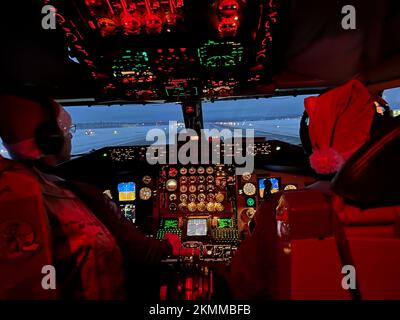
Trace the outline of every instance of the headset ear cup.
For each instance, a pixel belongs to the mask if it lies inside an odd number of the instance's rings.
[[[56,123],[50,122],[46,122],[37,128],[35,140],[38,147],[44,155],[55,155],[59,153],[62,149],[64,145],[65,141],[65,137],[61,131],[58,127]]]
[[[307,156],[311,156],[312,152],[312,144],[310,139],[308,126],[307,122],[308,118],[308,114],[304,110],[300,123],[300,128],[299,133],[303,148],[304,151]]]

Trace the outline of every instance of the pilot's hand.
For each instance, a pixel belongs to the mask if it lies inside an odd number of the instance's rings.
[[[167,233],[164,237],[169,243],[170,244],[172,248],[172,252],[173,256],[199,256],[200,252],[200,250],[196,248],[186,248],[182,247],[182,244],[180,239],[178,235],[171,233]]]

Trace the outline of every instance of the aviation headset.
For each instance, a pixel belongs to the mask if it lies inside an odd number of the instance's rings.
[[[45,113],[48,117],[48,119],[37,127],[35,131],[35,136],[34,138],[37,146],[44,155],[56,155],[61,151],[65,143],[65,137],[57,122],[57,113],[54,105],[50,98],[42,94],[36,89],[28,87],[29,88],[24,87],[24,89],[7,91],[1,93],[14,95],[23,98],[39,103]]]
[[[305,153],[308,157],[313,153],[312,144],[309,134],[308,121],[309,117],[306,111],[304,111],[300,121],[300,126],[299,133],[302,144],[303,149]],[[375,112],[370,131],[372,134],[375,129],[381,125],[383,121],[391,116],[391,110],[389,106],[379,95],[375,101],[378,101],[380,107],[384,108],[383,114]]]

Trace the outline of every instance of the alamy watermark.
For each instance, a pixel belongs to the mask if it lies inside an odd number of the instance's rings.
[[[189,129],[183,129],[178,132],[178,125],[176,121],[169,121],[168,136],[164,130],[158,128],[150,129],[146,135],[146,141],[152,142],[146,153],[146,157],[149,164],[153,165],[158,164],[180,164],[184,165],[191,164],[236,164],[236,174],[241,175],[248,172],[253,172],[254,168],[254,153],[250,151],[252,146],[254,146],[254,129],[224,129],[220,130],[214,129],[202,129],[199,135],[195,130]],[[221,152],[221,140],[225,145],[224,152]],[[178,142],[184,143],[178,150]],[[226,152],[228,146],[230,151]]]

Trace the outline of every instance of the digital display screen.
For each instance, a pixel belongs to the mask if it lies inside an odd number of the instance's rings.
[[[162,228],[165,229],[174,229],[178,228],[178,220],[176,219],[164,219],[163,221]]]
[[[265,194],[265,189],[268,188],[270,193],[275,193],[279,191],[280,189],[280,180],[279,178],[271,177],[270,178],[264,179],[265,178],[258,179],[259,183],[259,194],[261,198],[264,198]],[[269,182],[266,183],[267,179]]]
[[[273,177],[269,178],[270,181],[272,186],[271,187],[271,193],[274,193],[279,192],[280,188],[280,182],[278,178],[274,178]]]
[[[134,223],[135,223],[136,219],[136,214],[135,205],[131,204],[127,204],[123,205],[120,205],[120,208],[121,212],[124,216],[127,219]]]
[[[217,228],[221,229],[228,228],[232,228],[233,226],[232,219],[230,218],[220,218],[219,220],[218,218],[217,224]]]
[[[207,219],[200,218],[198,219],[189,219],[187,223],[187,236],[206,236],[207,234]]]
[[[136,184],[133,182],[126,182],[122,183],[119,183],[118,186],[119,201],[134,201],[136,198]]]

